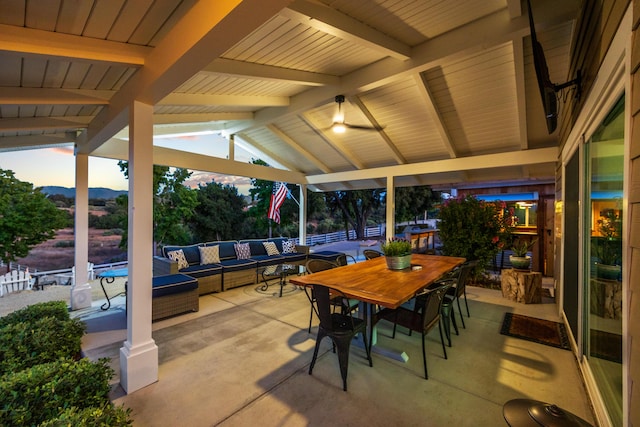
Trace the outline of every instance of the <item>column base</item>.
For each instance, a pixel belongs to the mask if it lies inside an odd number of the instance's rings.
[[[153,383],[158,381],[158,348],[153,340],[151,340],[143,345],[132,347],[129,341],[125,341],[124,345],[120,350],[120,383],[127,394],[134,392]]]
[[[88,284],[78,286],[78,285],[71,287],[71,296],[70,300],[71,304],[71,310],[77,310],[86,308],[91,307],[92,303],[92,293],[91,286]]]

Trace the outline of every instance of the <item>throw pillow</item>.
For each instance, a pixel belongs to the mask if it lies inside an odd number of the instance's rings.
[[[236,258],[240,260],[241,259],[249,259],[251,256],[250,248],[249,243],[237,243],[239,244],[234,244],[234,248],[236,253]]]
[[[294,253],[296,252],[296,248],[295,241],[291,240],[287,240],[282,242],[282,245],[283,249],[282,253]]]
[[[268,256],[280,255],[280,253],[277,248],[275,243],[273,242],[263,242],[266,251]]]
[[[200,255],[201,265],[220,263],[219,246],[215,245],[216,246],[199,247]]]
[[[172,260],[178,263],[178,270],[180,270],[189,266],[189,265],[185,257],[183,250],[179,250],[171,251],[167,253],[167,257]]]

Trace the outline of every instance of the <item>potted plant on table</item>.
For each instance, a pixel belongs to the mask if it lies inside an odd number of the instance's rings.
[[[510,261],[512,265],[515,269],[521,269],[526,270],[530,269],[531,257],[526,254],[531,250],[531,249],[537,241],[537,239],[527,242],[525,241],[521,242],[519,241],[514,244],[512,248],[513,253],[510,257]]]
[[[389,269],[396,270],[401,270],[410,267],[412,250],[411,242],[404,239],[391,239],[386,242],[382,243],[380,247],[385,257]]]

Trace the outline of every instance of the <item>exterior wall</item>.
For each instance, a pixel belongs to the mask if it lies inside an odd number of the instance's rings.
[[[562,104],[561,111],[562,116],[559,122],[559,133],[562,149],[567,142],[567,138],[573,127],[587,97],[593,85],[601,64],[610,46],[614,36],[625,12],[630,4],[630,0],[584,0],[576,24],[575,37],[572,44],[572,56],[567,80],[572,80],[580,69],[582,75],[581,96],[578,100],[572,97],[568,98],[566,103]]]
[[[633,0],[633,22],[631,72],[631,106],[630,163],[631,182],[629,195],[630,217],[629,237],[630,257],[627,261],[629,266],[628,315],[627,343],[626,352],[628,364],[628,395],[629,409],[628,418],[630,426],[640,426],[640,407],[637,403],[640,398],[640,0]]]
[[[623,300],[627,303],[627,318],[623,324],[623,348],[626,352],[623,357],[623,375],[627,381],[626,395],[624,406],[626,425],[640,427],[640,385],[640,180],[640,0],[584,0],[576,25],[575,36],[572,47],[572,56],[569,76],[574,77],[579,69],[582,73],[582,95],[580,99],[569,99],[564,105],[559,130],[561,147],[573,143],[569,138],[591,89],[593,88],[601,65],[629,5],[633,5],[633,18],[632,51],[630,61],[631,92],[625,95],[631,99],[629,146],[629,169],[631,177],[629,196],[629,207],[625,215],[629,218],[626,239],[628,257],[625,261],[625,272],[628,276],[626,294]],[[556,185],[556,200],[561,200],[562,180],[558,179]]]

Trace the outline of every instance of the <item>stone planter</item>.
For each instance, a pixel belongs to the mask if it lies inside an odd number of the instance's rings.
[[[511,255],[510,258],[511,265],[512,265],[514,269],[523,270],[530,270],[531,258],[530,256],[517,256]]]
[[[403,256],[385,256],[386,262],[389,269],[394,270],[402,270],[411,266],[411,254]]]
[[[597,263],[596,266],[596,275],[599,279],[606,280],[618,281],[620,277],[621,271],[621,266],[617,265],[610,265]]]

